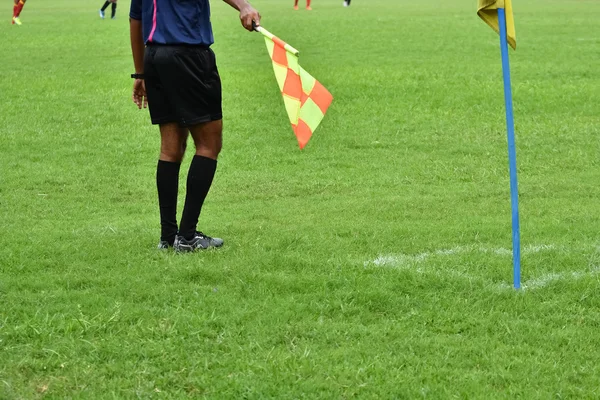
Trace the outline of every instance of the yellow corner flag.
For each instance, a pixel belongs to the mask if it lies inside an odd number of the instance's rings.
[[[513,49],[516,49],[516,38],[514,21],[511,0],[478,0],[478,16],[499,34],[499,25],[497,11],[498,8],[505,8],[507,31],[507,38],[508,42]]]
[[[267,48],[272,61],[276,79],[282,94],[286,110],[294,132],[297,138],[300,148],[303,149],[322,120],[333,99],[329,91],[299,65],[298,56],[298,51],[263,28],[258,26],[257,30],[264,35]]]

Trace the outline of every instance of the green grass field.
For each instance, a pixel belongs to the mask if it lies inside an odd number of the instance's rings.
[[[184,256],[155,250],[159,233],[155,172],[160,138],[148,115],[131,104],[132,65],[128,39],[128,1],[119,2],[118,20],[100,20],[96,12],[103,1],[28,1],[22,14],[22,27],[10,26],[11,4],[3,5],[0,97],[0,399],[75,398],[223,398],[228,399],[368,398],[600,398],[600,79],[600,2],[593,0],[514,0],[519,50],[511,53],[519,173],[524,291],[512,290],[511,223],[504,109],[498,36],[475,16],[475,1],[355,0],[350,8],[341,7],[342,0],[314,0],[313,11],[293,11],[291,0],[255,0],[265,27],[301,50],[301,64],[330,90],[336,99],[305,151],[298,150],[261,36],[243,31],[234,9],[212,0],[215,46],[224,88],[225,140],[216,179],[201,216],[201,230],[227,240],[223,249]]]

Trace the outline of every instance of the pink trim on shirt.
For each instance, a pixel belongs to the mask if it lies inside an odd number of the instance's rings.
[[[153,15],[152,28],[150,34],[148,38],[148,42],[151,42],[156,29],[157,21],[157,0],[153,0],[153,7],[154,5]]]

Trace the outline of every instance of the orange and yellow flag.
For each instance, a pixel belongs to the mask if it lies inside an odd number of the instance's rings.
[[[282,94],[286,110],[294,132],[301,149],[305,147],[314,132],[321,122],[332,101],[333,97],[327,89],[299,65],[298,56],[298,51],[261,27],[257,29],[264,35],[267,48],[272,61],[276,79]]]
[[[514,49],[516,49],[516,37],[513,13],[511,0],[478,0],[478,16],[498,33],[500,32],[498,18],[497,9],[501,8],[505,9],[507,33],[507,40],[510,46]]]

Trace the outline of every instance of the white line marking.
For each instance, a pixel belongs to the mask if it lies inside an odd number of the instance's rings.
[[[413,255],[402,254],[390,255],[381,255],[373,260],[364,262],[365,267],[371,266],[396,268],[404,270],[412,270],[419,274],[433,274],[437,276],[453,276],[467,280],[484,280],[485,277],[473,275],[465,272],[452,269],[444,270],[426,268],[428,260],[433,257],[450,257],[461,254],[474,253],[493,254],[501,256],[512,257],[512,250],[504,248],[498,248],[478,246],[457,246],[452,248],[420,253]],[[554,282],[561,281],[572,281],[600,275],[600,265],[594,265],[600,252],[600,246],[596,245],[590,248],[594,251],[587,270],[544,274],[538,277],[522,282],[522,289],[531,290],[542,288]],[[522,248],[523,255],[559,250],[569,251],[568,248],[551,245],[529,245]],[[512,285],[505,282],[493,285],[499,289],[512,289]]]
[[[522,283],[521,288],[524,290],[530,290],[539,289],[547,286],[552,283],[559,281],[576,281],[585,278],[600,275],[600,270],[597,266],[587,271],[579,271],[560,273],[551,273],[542,275],[539,277],[528,280]],[[500,283],[497,288],[504,289],[513,289],[513,287],[507,283]]]

